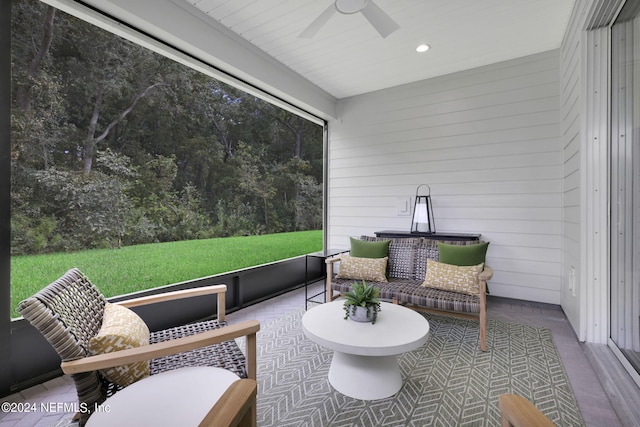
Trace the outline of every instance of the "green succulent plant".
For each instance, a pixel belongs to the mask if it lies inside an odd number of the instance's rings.
[[[355,282],[351,284],[351,291],[343,293],[343,297],[345,300],[343,306],[345,313],[344,319],[346,319],[351,315],[355,315],[356,307],[366,307],[366,319],[372,318],[372,324],[374,324],[377,318],[377,315],[381,308],[379,297],[380,297],[380,289],[368,284],[364,280],[361,282]]]

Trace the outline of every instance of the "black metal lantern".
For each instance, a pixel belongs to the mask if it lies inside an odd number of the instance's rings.
[[[414,207],[411,230],[411,233],[436,233],[431,197],[430,194],[430,185],[422,184],[417,187]],[[422,186],[428,187],[428,195],[420,195],[419,191]]]

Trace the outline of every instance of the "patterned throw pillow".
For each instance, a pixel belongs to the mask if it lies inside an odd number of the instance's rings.
[[[101,354],[148,345],[149,341],[149,329],[142,319],[130,309],[116,304],[106,303],[102,325],[98,334],[89,340],[89,350],[94,355]],[[145,361],[111,368],[99,371],[110,381],[124,387],[150,375],[149,361]]]
[[[424,282],[422,286],[442,289],[465,294],[475,295],[479,295],[479,281],[478,276],[483,271],[484,263],[473,266],[459,266],[442,263],[429,259],[427,261],[427,269]]]
[[[415,279],[415,255],[416,239],[393,239],[389,247],[388,274],[389,277],[405,279]],[[424,276],[424,272],[421,277],[422,279]]]
[[[336,277],[338,278],[358,280],[368,280],[382,282],[387,282],[386,273],[386,269],[388,257],[380,258],[368,258],[352,257],[346,254],[340,255],[340,267],[339,272]]]
[[[376,243],[389,241],[388,248],[387,277],[407,279],[415,279],[415,248],[417,239],[398,238],[390,239],[385,239],[372,236],[362,235],[359,240],[366,242],[374,242]],[[354,252],[353,242],[352,241],[350,256],[361,256]],[[425,260],[425,267],[422,275],[420,279],[424,278],[424,274],[426,270],[426,258]],[[381,258],[387,255],[386,253],[373,258]]]
[[[415,269],[413,279],[418,280],[424,280],[427,268],[427,259],[431,259],[439,262],[438,242],[434,240],[421,238],[416,240],[415,249]]]

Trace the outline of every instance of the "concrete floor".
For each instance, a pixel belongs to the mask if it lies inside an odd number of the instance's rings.
[[[588,427],[609,427],[638,425],[634,407],[640,408],[637,386],[627,384],[626,392],[619,392],[615,384],[621,381],[619,376],[613,381],[597,367],[602,365],[594,353],[607,354],[607,346],[586,346],[579,343],[565,315],[559,306],[493,297],[488,297],[488,317],[508,322],[524,323],[548,328],[552,331],[554,339],[577,399],[579,408]],[[49,427],[76,426],[70,421],[74,412],[73,405],[77,402],[74,385],[68,376],[63,376],[3,398],[0,402],[11,402],[15,404],[13,409],[23,409],[18,412],[0,412],[0,427],[36,426]],[[227,318],[229,323],[234,323],[247,319],[256,319],[265,325],[287,313],[305,308],[304,289],[302,288],[229,314]],[[316,288],[321,289],[321,284],[315,284]],[[609,360],[605,364],[616,363]],[[18,405],[27,405],[19,408]]]

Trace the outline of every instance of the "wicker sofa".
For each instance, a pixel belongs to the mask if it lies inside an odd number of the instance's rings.
[[[491,268],[485,265],[478,277],[478,296],[424,286],[428,259],[439,261],[438,241],[424,238],[412,238],[386,239],[367,236],[363,236],[359,239],[370,242],[390,240],[386,273],[387,282],[379,281],[366,281],[380,288],[381,298],[416,310],[479,320],[479,341],[481,351],[486,351],[486,283],[493,275]],[[327,267],[326,289],[329,302],[338,297],[340,293],[350,291],[354,278],[338,278],[334,273],[336,264],[340,262],[342,254],[326,259]],[[464,245],[483,243],[476,241],[440,241],[447,244]]]

